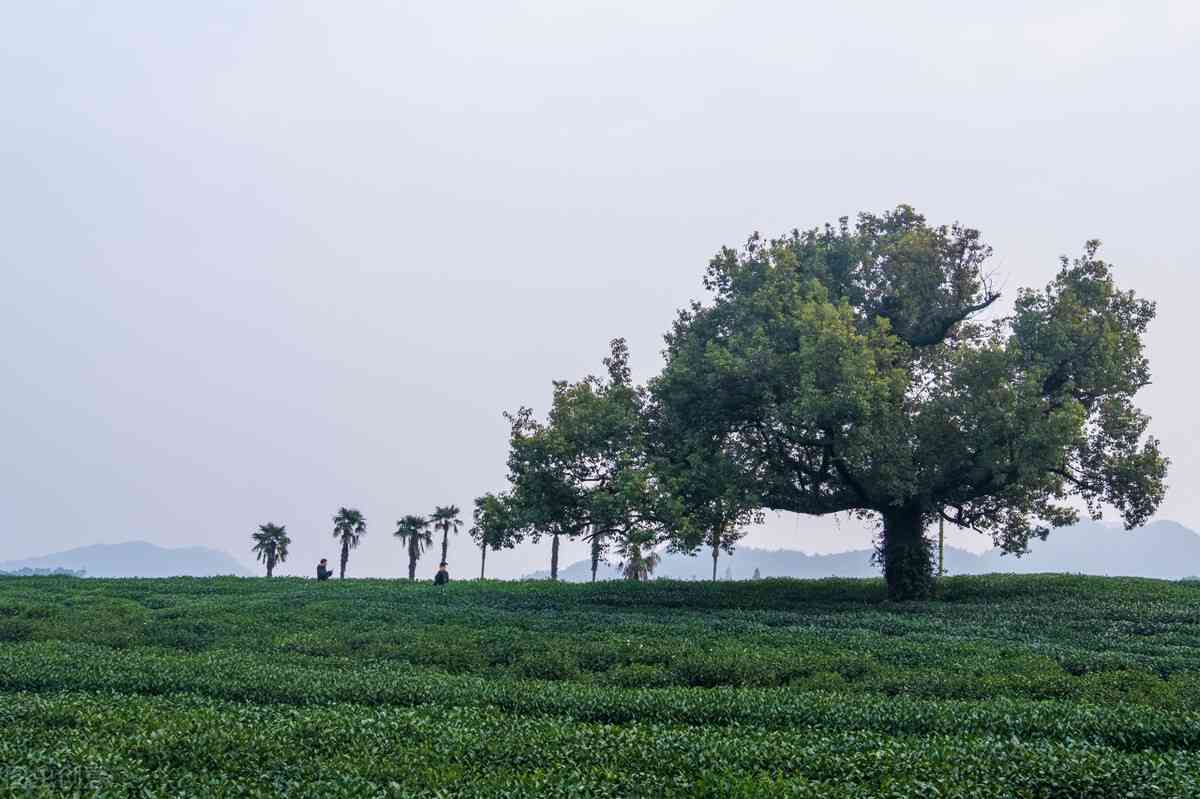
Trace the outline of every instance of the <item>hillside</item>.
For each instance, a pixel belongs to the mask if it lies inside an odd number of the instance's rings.
[[[978,564],[972,569],[960,569],[957,573],[1009,572],[1014,573],[1061,572],[1116,576],[1134,576],[1165,579],[1178,579],[1200,573],[1200,535],[1177,522],[1163,520],[1129,532],[1117,527],[1094,523],[1087,523],[1053,531],[1046,541],[1036,541],[1031,544],[1031,553],[1019,559],[989,551],[978,558]]]
[[[50,577],[0,580],[0,795],[613,797],[998,797],[1185,797],[1200,791],[1200,585],[1147,580],[1060,576],[948,577],[936,602],[888,604],[882,580],[606,583],[592,585],[463,581],[438,590],[424,582],[205,579],[84,581]]]
[[[22,569],[64,569],[84,572],[89,577],[160,577],[191,576],[202,577],[226,575],[248,576],[252,573],[227,553],[204,547],[165,548],[146,542],[139,541],[116,544],[99,544],[28,559],[0,562],[0,572],[16,572]]]
[[[1028,554],[1018,558],[995,551],[978,554],[950,546],[945,549],[945,568],[949,575],[1004,573],[1063,573],[1179,579],[1200,574],[1200,535],[1174,521],[1159,521],[1133,531],[1098,523],[1089,522],[1053,531],[1046,541],[1034,541]],[[721,578],[750,579],[757,569],[761,577],[821,578],[826,577],[862,578],[879,576],[879,569],[871,564],[872,552],[868,549],[813,556],[797,550],[770,550],[739,546],[732,556],[722,553],[717,571]],[[706,551],[692,557],[666,552],[655,576],[681,580],[710,579],[712,562]],[[581,583],[591,579],[590,561],[582,560],[560,569],[560,579]],[[597,571],[597,579],[616,579],[621,576],[615,564],[601,564]],[[530,580],[548,578],[548,571],[541,570],[527,576]]]

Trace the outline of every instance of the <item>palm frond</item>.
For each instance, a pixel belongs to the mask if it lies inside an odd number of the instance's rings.
[[[285,526],[272,523],[267,523],[260,526],[258,531],[251,533],[251,538],[255,542],[251,550],[256,553],[258,561],[266,561],[273,555],[277,562],[282,562],[286,560],[291,539],[287,534]]]

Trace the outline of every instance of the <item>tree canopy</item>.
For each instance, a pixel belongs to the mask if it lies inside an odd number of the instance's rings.
[[[350,550],[357,548],[362,538],[366,533],[366,520],[362,513],[356,509],[341,507],[333,519],[334,524],[333,537],[341,542],[339,579],[344,579]]]
[[[408,573],[410,581],[414,581],[417,562],[427,547],[433,544],[433,532],[428,519],[422,516],[410,514],[397,521],[397,527],[393,534],[406,546],[409,557],[409,564]]]
[[[448,554],[448,536],[452,533],[457,534],[463,523],[460,517],[461,512],[457,505],[446,506],[437,506],[430,517],[429,521],[434,530],[442,532],[441,562],[446,562]]]
[[[285,562],[289,554],[288,550],[291,540],[286,531],[286,527],[272,523],[267,523],[259,526],[258,530],[250,535],[254,543],[252,549],[258,560],[265,563],[267,577],[272,577],[274,568],[279,563]]]
[[[522,539],[523,533],[510,496],[488,493],[475,499],[472,517],[473,523],[468,532],[479,546],[481,551],[481,565],[480,580],[485,578],[486,555],[489,548],[495,551],[505,548],[514,548]]]
[[[632,383],[625,340],[616,338],[604,363],[608,378],[589,376],[577,383],[555,381],[551,406],[546,422],[541,422],[527,406],[508,416],[511,426],[509,465],[512,498],[523,527],[550,534],[585,538],[591,545],[592,575],[610,543],[636,536],[644,542],[647,529],[661,529],[663,516],[646,442],[645,392]]]
[[[666,367],[650,386],[653,411],[665,431],[680,431],[659,441],[674,463],[725,470],[739,504],[811,514],[846,512],[883,519],[879,555],[893,598],[927,596],[933,579],[924,525],[938,516],[990,535],[1004,551],[1021,553],[1031,539],[1079,518],[1068,498],[1077,494],[1096,519],[1105,503],[1117,509],[1128,528],[1146,521],[1162,500],[1167,462],[1132,397],[1150,378],[1141,338],[1154,315],[1154,304],[1119,289],[1091,241],[1078,259],[1061,261],[1056,276],[1043,290],[1021,289],[1010,315],[984,319],[999,298],[984,267],[991,252],[977,231],[957,225],[934,227],[909,206],[895,210],[768,240],[753,235],[741,251],[724,249],[711,261],[704,281],[714,298],[682,310],[667,338]]]

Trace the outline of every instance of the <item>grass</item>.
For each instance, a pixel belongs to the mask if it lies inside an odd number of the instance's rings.
[[[1021,796],[1200,796],[1200,583],[1041,575],[949,578],[935,603],[888,604],[880,581],[843,580],[569,585],[542,583],[459,582],[444,589],[392,581],[315,582],[297,579],[86,580],[42,577],[0,579],[0,796],[286,795],[305,796]]]

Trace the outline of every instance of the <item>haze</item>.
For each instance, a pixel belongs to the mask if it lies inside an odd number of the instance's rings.
[[[143,539],[170,546],[207,544],[249,561],[249,532],[266,520],[286,524],[295,542],[283,573],[310,573],[318,556],[336,557],[329,519],[341,504],[362,509],[370,532],[349,563],[351,576],[400,576],[407,561],[391,534],[398,517],[454,502],[468,515],[473,496],[505,487],[506,409],[548,406],[551,379],[576,379],[599,368],[610,338],[627,336],[640,380],[659,369],[661,338],[678,307],[703,295],[699,278],[710,255],[758,230],[772,234],[910,202],[935,222],[961,221],[984,231],[1004,294],[1049,281],[1058,258],[1097,236],[1122,285],[1159,302],[1148,345],[1156,382],[1139,396],[1173,462],[1162,517],[1200,528],[1195,404],[1197,189],[1200,172],[1200,6],[1194,3],[1011,3],[987,8],[947,3],[763,4],[689,1],[661,3],[304,4],[300,3],[9,3],[0,13],[0,209],[3,213],[0,404],[0,561],[86,544]],[[827,552],[865,546],[871,531],[855,522],[777,516],[746,543]],[[509,578],[547,566],[545,545],[489,555],[489,575]],[[457,574],[473,574],[478,557],[465,535],[451,545]],[[952,543],[982,549],[986,539],[957,532]],[[583,545],[563,548],[564,564],[584,555]]]

